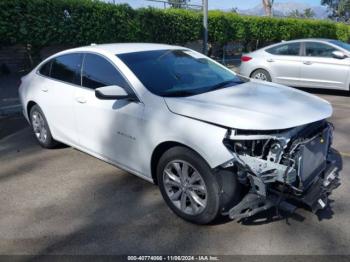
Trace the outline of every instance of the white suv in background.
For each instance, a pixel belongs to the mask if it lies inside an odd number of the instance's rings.
[[[323,39],[302,39],[300,40],[288,41],[272,45],[244,55],[241,58],[240,74],[244,76],[295,87],[302,87],[349,90],[350,80],[350,44],[345,43],[337,40]]]

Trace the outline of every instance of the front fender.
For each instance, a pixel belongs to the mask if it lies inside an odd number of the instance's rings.
[[[232,159],[232,153],[227,149],[223,143],[223,141],[228,129],[224,127],[222,127],[201,121],[182,116],[176,115],[174,113],[174,117],[169,121],[167,126],[163,126],[160,130],[162,130],[157,137],[153,136],[152,146],[153,150],[160,144],[166,142],[176,142],[185,145],[195,151],[206,161],[211,168],[214,168]],[[151,163],[151,158],[149,158],[147,163]],[[146,154],[150,156],[153,154]]]

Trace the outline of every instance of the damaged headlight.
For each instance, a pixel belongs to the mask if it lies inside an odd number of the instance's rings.
[[[236,130],[230,130],[223,142],[226,146],[233,154],[234,158],[231,164],[232,166],[236,165],[239,178],[243,181],[247,178],[254,179],[255,186],[260,181],[259,192],[266,192],[261,185],[264,184],[278,182],[291,184],[295,182],[297,173],[293,166],[295,161],[285,158],[284,151],[289,141],[290,140],[281,136],[268,134],[256,134],[252,131],[237,132]]]
[[[279,163],[281,159],[283,152],[285,146],[287,142],[285,140],[275,136],[265,135],[256,135],[252,134],[244,135],[237,134],[237,130],[230,130],[227,135],[223,142],[227,148],[228,148],[233,152],[238,155],[246,155],[257,158],[266,160],[272,162]]]

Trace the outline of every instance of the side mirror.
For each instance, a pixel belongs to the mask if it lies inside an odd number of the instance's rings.
[[[113,86],[106,86],[95,89],[95,96],[100,99],[107,100],[119,100],[126,99],[135,100],[135,96],[131,95],[126,92],[124,88],[121,87],[116,85],[111,85]]]
[[[333,51],[332,54],[334,58],[339,59],[345,59],[347,57],[346,53],[345,55],[342,51]]]

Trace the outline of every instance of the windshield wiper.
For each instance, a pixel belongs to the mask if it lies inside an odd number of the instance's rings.
[[[210,88],[208,91],[209,92],[213,91],[226,87],[230,86],[232,84],[240,84],[244,83],[244,82],[238,79],[239,80],[231,80],[225,81],[211,87]]]
[[[167,93],[164,93],[163,96],[166,97],[182,97],[195,95],[196,93],[191,92],[186,90],[178,90],[180,91],[175,91]]]
[[[190,90],[192,91],[187,90],[169,91],[168,93],[164,93],[163,96],[166,97],[180,97],[191,96],[207,92],[209,92],[220,89],[225,87],[232,86],[232,84],[241,84],[245,82],[239,79],[234,79],[236,80],[231,80],[222,82],[207,89],[197,90]]]

